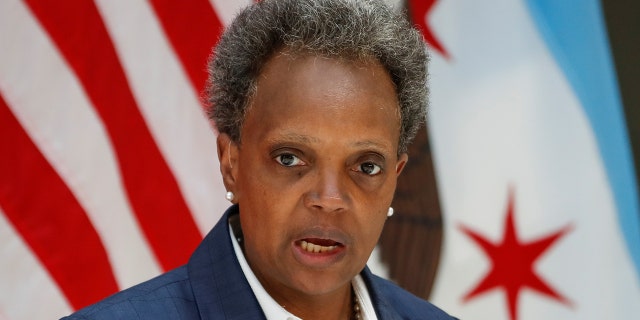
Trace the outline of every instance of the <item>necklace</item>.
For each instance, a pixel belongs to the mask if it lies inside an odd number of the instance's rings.
[[[352,290],[353,309],[353,318],[354,320],[358,320],[361,319],[360,303],[355,293],[355,291],[352,286]]]

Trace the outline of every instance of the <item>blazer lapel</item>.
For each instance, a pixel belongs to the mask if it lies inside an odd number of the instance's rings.
[[[244,275],[234,252],[229,233],[228,216],[238,213],[238,207],[235,205],[228,209],[220,220],[199,246],[191,257],[187,266],[191,283],[201,319],[265,319],[263,312],[251,288]]]
[[[385,298],[384,292],[368,267],[366,267],[361,273],[362,278],[367,285],[372,302],[378,318],[379,319],[389,320],[402,319],[401,315],[395,310],[389,301]]]

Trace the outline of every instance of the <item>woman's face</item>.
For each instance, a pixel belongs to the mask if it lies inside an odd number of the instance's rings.
[[[229,176],[225,177],[228,189],[234,192],[240,207],[240,216],[244,237],[245,256],[261,283],[276,300],[282,303],[292,294],[312,296],[328,294],[344,288],[356,274],[362,270],[381,233],[396,185],[397,176],[406,162],[406,155],[397,156],[400,125],[398,102],[394,86],[387,72],[377,63],[359,63],[309,56],[293,57],[281,54],[274,57],[266,64],[257,83],[257,89],[247,113],[241,133],[242,144],[239,148],[234,145],[227,148],[229,158],[220,159],[223,165],[233,167]]]

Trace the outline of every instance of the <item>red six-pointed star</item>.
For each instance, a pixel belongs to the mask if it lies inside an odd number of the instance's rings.
[[[566,305],[570,306],[571,302],[557,292],[538,275],[534,269],[535,262],[551,245],[572,229],[570,225],[548,236],[525,243],[519,239],[514,226],[514,205],[513,196],[510,191],[508,203],[504,234],[501,242],[494,244],[478,233],[462,225],[459,228],[480,247],[491,261],[491,269],[478,285],[464,296],[463,301],[466,302],[486,292],[499,287],[505,291],[509,310],[509,319],[517,320],[518,297],[522,289],[529,288],[541,294],[545,295]]]
[[[433,32],[427,21],[432,10],[437,1],[438,0],[413,0],[409,2],[411,18],[423,35],[424,39],[435,51],[439,53],[445,58],[449,59],[449,54]]]

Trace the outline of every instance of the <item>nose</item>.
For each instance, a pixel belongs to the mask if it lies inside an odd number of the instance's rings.
[[[344,177],[342,177],[340,171],[335,169],[326,168],[317,171],[315,175],[314,173],[310,189],[304,196],[304,202],[305,206],[316,211],[329,212],[339,212],[345,210],[348,205],[348,195],[346,194]]]

